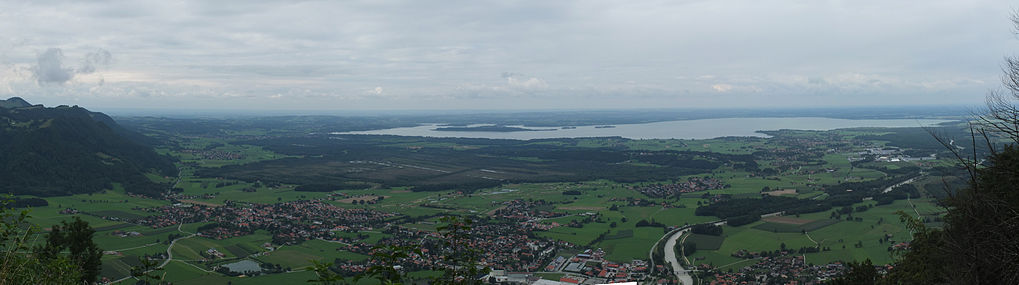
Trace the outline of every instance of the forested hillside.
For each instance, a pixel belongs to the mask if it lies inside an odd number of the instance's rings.
[[[154,195],[165,189],[166,185],[156,184],[146,177],[146,172],[161,175],[175,175],[175,167],[170,157],[157,154],[146,143],[144,136],[122,128],[104,114],[90,112],[84,108],[63,106],[52,108],[29,105],[19,98],[11,98],[0,109],[0,188],[0,192],[21,195],[54,196],[94,192],[112,188],[113,183],[121,183],[128,192],[150,195]]]

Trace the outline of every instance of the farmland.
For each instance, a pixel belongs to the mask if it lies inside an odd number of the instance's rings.
[[[685,239],[698,247],[689,262],[724,269],[745,265],[752,257],[736,257],[737,253],[790,250],[812,264],[869,259],[880,265],[893,261],[888,248],[911,237],[899,220],[898,211],[925,218],[934,226],[943,210],[936,207],[934,182],[953,174],[945,168],[953,164],[950,160],[880,161],[866,151],[883,148],[902,154],[909,146],[888,147],[895,141],[894,129],[815,131],[775,131],[770,138],[723,138],[704,140],[633,140],[617,138],[560,139],[525,141],[345,135],[278,135],[250,130],[240,130],[214,136],[178,134],[150,129],[150,135],[167,137],[170,142],[158,149],[178,159],[179,177],[149,176],[152,181],[169,185],[166,198],[130,195],[119,185],[98,193],[45,198],[49,205],[32,209],[32,221],[44,229],[76,214],[97,230],[95,241],[111,254],[104,256],[103,275],[113,280],[125,277],[144,255],[164,259],[168,249],[174,259],[165,266],[166,280],[181,284],[217,283],[256,284],[304,282],[315,275],[303,269],[315,261],[356,266],[373,260],[367,251],[373,245],[407,243],[400,237],[436,235],[443,215],[467,216],[517,239],[567,243],[553,247],[556,256],[600,247],[608,261],[623,263],[647,259],[653,245],[671,228],[719,220],[720,216],[699,214],[699,208],[746,200],[761,201],[764,194],[811,206],[813,210],[768,217],[737,226],[724,225],[720,236],[694,234]],[[207,211],[312,205],[319,207],[387,213],[377,228],[355,228],[342,223],[328,233],[280,240],[279,226],[249,229],[206,220],[195,221],[171,220],[157,226],[141,223],[161,209],[185,208]],[[919,175],[921,169],[927,174],[914,182],[919,192],[892,197],[879,193],[887,181]],[[242,277],[223,273],[221,265],[248,259],[270,269],[259,275]],[[291,226],[313,229],[323,221],[307,220]],[[680,189],[649,196],[640,189]],[[851,182],[861,185],[849,192],[839,186]],[[231,233],[219,236],[210,235],[211,228]],[[767,214],[741,208],[749,216]],[[818,251],[798,253],[801,248],[814,248]],[[860,210],[839,214],[847,207]]]

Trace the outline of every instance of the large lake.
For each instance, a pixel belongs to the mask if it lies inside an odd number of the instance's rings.
[[[580,126],[570,129],[557,128],[548,131],[485,132],[463,131],[435,131],[439,124],[430,124],[412,127],[353,132],[336,132],[332,134],[360,134],[439,137],[506,139],[528,140],[533,139],[592,137],[611,137],[616,136],[633,139],[707,139],[728,136],[768,137],[758,131],[765,130],[793,129],[798,130],[826,130],[863,127],[917,127],[934,125],[952,120],[920,119],[858,120],[812,117],[794,117],[792,118],[730,118],[672,121],[637,124],[619,124],[612,128],[598,128],[594,126]],[[552,127],[528,127],[532,129],[553,129]]]

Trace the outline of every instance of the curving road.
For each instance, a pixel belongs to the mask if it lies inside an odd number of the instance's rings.
[[[914,182],[916,179],[922,177],[920,176],[916,176],[902,182],[893,185],[886,188],[881,192],[883,193],[887,193],[891,191],[895,188],[900,186]]]
[[[175,238],[177,239],[172,240],[167,248],[167,258],[159,265],[155,268],[162,268],[166,266],[172,259],[172,249],[176,242],[182,239],[190,238],[196,236],[196,233],[189,233],[191,235]],[[110,284],[115,284],[135,277],[129,276],[111,282]],[[183,226],[183,222],[178,225],[178,231],[182,233],[187,233],[189,232],[185,232],[180,228]],[[211,272],[206,270],[205,270],[207,272]]]
[[[192,234],[187,236],[178,238],[173,240],[170,244],[167,249],[167,259],[165,259],[163,263],[156,267],[157,268],[162,268],[170,262],[173,258],[172,253],[172,249],[176,242],[182,239],[190,238],[196,235],[197,234]]]

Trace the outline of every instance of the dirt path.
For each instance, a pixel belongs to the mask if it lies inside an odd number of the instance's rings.
[[[159,243],[152,243],[144,245],[128,248],[112,250],[113,251],[117,251],[117,252],[130,250],[147,247],[158,244]]]
[[[338,241],[327,240],[323,238],[318,238],[318,240],[319,240],[332,243],[336,243],[348,246],[351,246],[351,244],[346,243]]]
[[[809,234],[810,233],[805,233],[806,237],[812,242],[816,244],[814,245],[820,247],[820,243],[813,239]]]
[[[755,260],[760,259],[760,257],[757,258],[747,259],[734,262],[724,265],[717,267],[716,270],[719,270],[726,267],[741,263]]]

